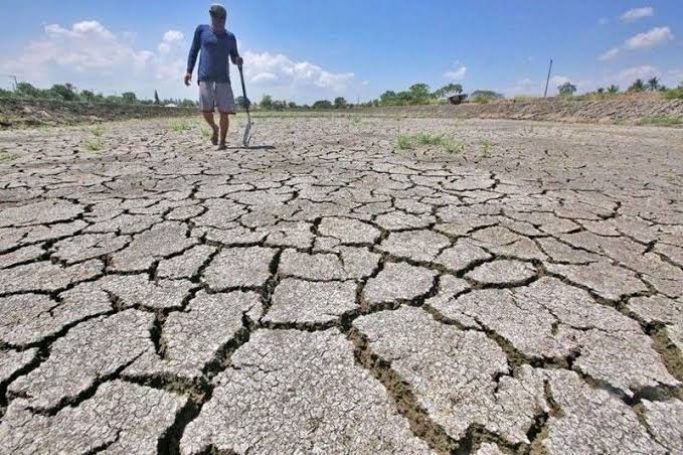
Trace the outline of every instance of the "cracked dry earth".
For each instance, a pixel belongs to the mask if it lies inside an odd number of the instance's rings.
[[[87,152],[83,145],[89,133],[77,129],[1,133],[0,147],[15,158],[0,162],[0,453],[39,454],[475,453],[480,454],[682,454],[683,446],[683,130],[453,120],[341,118],[259,119],[254,140],[274,147],[216,153],[205,144],[197,127],[176,133],[162,121],[108,125],[100,153]],[[449,154],[435,147],[396,150],[396,136],[418,132],[443,133],[465,145],[463,153]]]

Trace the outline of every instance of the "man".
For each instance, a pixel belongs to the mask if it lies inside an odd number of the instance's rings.
[[[235,36],[225,28],[227,15],[226,9],[222,5],[215,4],[210,7],[211,25],[199,25],[196,29],[192,45],[189,54],[186,74],[184,78],[185,85],[190,86],[192,76],[198,55],[201,49],[198,73],[200,108],[206,121],[213,130],[212,143],[219,146],[219,150],[226,150],[226,138],[229,126],[229,115],[235,114],[236,110],[234,97],[230,82],[229,65],[229,59],[240,68],[244,61],[239,55]],[[219,129],[214,120],[214,110],[216,106],[220,114],[220,143],[219,140]]]

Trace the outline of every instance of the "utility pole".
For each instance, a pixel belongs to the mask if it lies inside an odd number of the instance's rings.
[[[551,58],[550,62],[547,79],[544,94],[544,98],[548,97],[547,96],[548,88],[552,70],[553,61]]]

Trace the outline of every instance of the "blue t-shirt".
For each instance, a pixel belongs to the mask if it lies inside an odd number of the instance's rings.
[[[201,49],[201,55],[199,60],[198,77],[198,82],[208,81],[217,82],[230,82],[229,69],[229,58],[235,59],[239,56],[235,35],[226,30],[222,32],[215,32],[210,25],[199,25],[196,30],[188,58],[187,73],[192,74],[198,55]]]

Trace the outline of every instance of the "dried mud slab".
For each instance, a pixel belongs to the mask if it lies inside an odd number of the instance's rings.
[[[173,425],[177,415],[186,403],[187,399],[170,393],[119,381],[115,381],[101,385],[94,396],[84,401],[77,407],[67,407],[53,415],[48,416],[32,413],[23,406],[22,400],[15,401],[9,408],[0,425],[0,453],[33,453],[38,454],[71,453],[93,453],[101,451],[114,454],[143,454],[156,453],[160,439]]]
[[[354,363],[352,346],[335,328],[324,332],[311,333],[292,331],[257,331],[246,345],[237,350],[232,357],[232,366],[217,378],[218,383],[209,402],[205,404],[199,416],[187,426],[181,442],[181,452],[187,454],[199,454],[211,447],[219,451],[242,453],[251,452],[276,452],[281,453],[303,451],[335,453],[389,453],[397,451],[404,453],[429,453],[429,447],[411,433],[407,421],[398,414],[384,387],[367,372]]]

